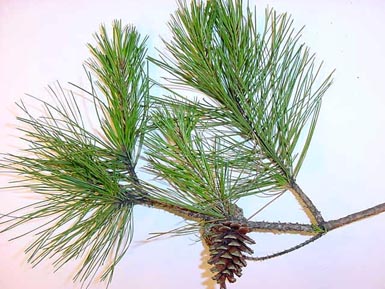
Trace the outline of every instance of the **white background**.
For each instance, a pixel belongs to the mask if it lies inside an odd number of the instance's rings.
[[[258,6],[258,14],[262,17],[267,4],[281,12],[288,12],[293,16],[297,29],[306,24],[303,40],[317,53],[318,59],[325,61],[325,70],[336,69],[334,84],[325,97],[316,134],[298,181],[327,219],[334,219],[385,201],[384,175],[385,151],[385,106],[384,53],[385,1],[344,0],[334,1],[265,1],[249,0]],[[113,19],[120,18],[125,23],[134,23],[142,33],[150,35],[149,46],[160,45],[159,35],[167,35],[166,23],[176,6],[175,1],[137,1],[69,0],[65,1],[31,0],[0,0],[0,152],[16,151],[17,141],[14,125],[17,112],[14,102],[27,93],[46,98],[45,87],[57,80],[65,84],[68,80],[82,85],[86,82],[81,64],[88,57],[86,43],[92,41],[92,35],[101,23],[109,24]],[[331,232],[317,242],[286,256],[259,263],[249,263],[243,277],[228,288],[246,289],[251,288],[276,289],[287,288],[338,289],[342,288],[359,289],[385,289],[385,213]],[[163,289],[214,289],[216,284],[209,281],[202,256],[203,248],[195,236],[166,239],[145,243],[148,233],[171,229],[181,224],[178,218],[156,210],[138,209],[135,216],[135,238],[131,248],[118,266],[110,288]],[[54,274],[48,261],[33,269],[27,263],[23,250],[31,239],[27,237],[13,242],[7,241],[18,232],[0,234],[0,289],[57,289],[80,288],[79,284],[73,284],[70,279],[77,266],[76,261]],[[305,221],[302,211],[288,195],[257,216],[258,220]],[[294,244],[300,239],[285,235],[256,234],[256,254],[270,253]],[[22,192],[0,191],[0,212],[4,213],[28,203],[31,196]],[[260,207],[262,201],[258,198],[250,200],[250,212]],[[0,185],[6,185],[8,177],[0,174]],[[105,284],[94,284],[91,288],[104,288]]]

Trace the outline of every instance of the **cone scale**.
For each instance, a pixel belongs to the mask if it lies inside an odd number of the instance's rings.
[[[212,278],[214,280],[220,285],[220,289],[226,289],[226,282],[234,283],[236,280],[236,276],[241,277],[243,268],[247,266],[246,259],[246,255],[253,254],[253,250],[248,245],[256,244],[254,243],[256,242],[246,235],[249,231],[249,229],[246,225],[232,221],[226,221],[221,223],[211,224],[205,228],[204,239],[209,249],[210,257],[208,261],[208,264],[212,265],[211,272],[214,274]]]

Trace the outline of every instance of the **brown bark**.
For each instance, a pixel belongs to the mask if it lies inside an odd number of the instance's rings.
[[[260,222],[256,222],[251,221],[247,222],[247,224],[248,228],[249,226],[250,231],[257,232],[268,232],[280,234],[281,233],[295,234],[308,235],[313,235],[316,233],[312,225],[310,224],[291,223],[279,222],[266,222],[264,221]]]
[[[141,198],[143,199],[139,202],[136,203],[149,207],[160,209],[181,217],[187,220],[201,222],[203,221],[206,222],[214,221],[216,219],[212,217],[201,213],[192,211],[188,209],[174,205],[168,204],[166,204],[160,201],[154,200],[147,198]]]
[[[253,221],[245,221],[245,219],[239,219],[239,221],[244,221],[250,229],[251,231],[258,232],[285,233],[292,234],[315,235],[321,231],[327,232],[363,219],[385,212],[385,202],[371,208],[357,212],[335,220],[325,221],[319,225],[295,223],[283,222],[271,222],[261,221],[257,222]],[[147,197],[142,197],[134,200],[135,203],[149,207],[161,209],[189,220],[200,222],[208,222],[218,220],[215,218],[207,215],[174,205],[164,203],[160,201],[150,199]]]
[[[294,180],[289,187],[289,191],[294,195],[301,206],[310,220],[312,224],[314,224],[320,226],[325,222],[320,212],[313,203],[310,199],[302,190]]]
[[[313,242],[321,237],[327,233],[327,232],[363,219],[385,212],[385,203],[383,203],[365,210],[360,211],[338,219],[326,222],[319,228],[310,225],[311,229],[314,234],[317,230],[324,230],[316,234],[316,235],[302,243],[299,244],[291,248],[273,254],[260,257],[247,257],[248,260],[256,261],[260,261],[273,258],[292,252],[305,246]],[[299,234],[304,233],[308,233],[309,225],[302,224],[282,223],[278,223],[284,226],[280,227],[283,229],[282,232],[287,233],[295,233]],[[278,225],[273,223],[267,223],[264,227],[273,228]],[[285,229],[295,229],[290,232],[286,232]],[[259,223],[256,227],[263,227]]]
[[[301,248],[311,243],[320,238],[328,232],[335,229],[372,216],[385,212],[385,203],[380,204],[371,208],[354,213],[338,219],[325,222],[317,209],[303,193],[298,186],[293,186],[298,194],[303,201],[304,206],[308,207],[310,214],[318,218],[318,222],[323,221],[322,223],[314,224],[306,224],[282,222],[268,222],[262,221],[258,222],[252,221],[248,221],[243,217],[239,221],[246,223],[251,232],[267,232],[280,234],[284,233],[289,234],[294,234],[309,235],[313,237],[291,248],[270,255],[259,257],[248,257],[247,260],[259,261],[277,257],[291,252]],[[136,200],[136,203],[150,207],[161,209],[189,220],[200,222],[206,222],[215,221],[215,218],[208,216],[204,214],[195,212],[188,209],[169,204],[165,204],[159,201],[151,200],[146,196]]]
[[[322,226],[326,229],[324,230],[330,231],[335,229],[352,223],[381,213],[385,212],[385,203],[384,203],[377,205],[368,209],[363,210],[346,216],[335,220],[332,220],[327,222]]]
[[[385,212],[385,203],[357,212],[335,220],[325,221],[320,212],[312,202],[309,197],[305,194],[294,180],[289,188],[309,217],[311,224],[307,224],[283,222],[249,221],[243,216],[241,208],[239,210],[240,214],[231,217],[235,220],[248,226],[251,232],[267,232],[281,234],[281,233],[292,234],[310,235],[312,237],[306,241],[299,244],[293,247],[274,254],[261,257],[248,257],[249,260],[265,260],[283,255],[301,248],[311,243],[326,234],[327,232],[352,223],[381,213]],[[199,222],[209,222],[218,221],[214,217],[175,205],[162,203],[162,201],[151,199],[148,193],[143,190],[136,178],[134,179],[140,194],[128,197],[127,201],[144,206],[161,209],[188,220]]]
[[[273,258],[278,257],[282,255],[287,254],[291,252],[301,248],[315,241],[321,237],[322,237],[324,233],[318,233],[318,234],[299,244],[295,246],[285,250],[272,254],[260,257],[246,257],[247,260],[254,261],[262,261]]]

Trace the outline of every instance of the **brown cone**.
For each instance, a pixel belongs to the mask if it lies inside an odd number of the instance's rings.
[[[206,232],[204,238],[209,248],[210,256],[208,263],[213,266],[211,270],[214,274],[213,279],[220,285],[220,289],[226,289],[226,280],[233,284],[236,280],[235,276],[241,277],[242,273],[242,269],[247,265],[245,257],[245,254],[252,254],[253,250],[245,244],[255,244],[254,240],[245,235],[249,232],[248,226],[232,221],[227,221],[216,224],[211,224]]]

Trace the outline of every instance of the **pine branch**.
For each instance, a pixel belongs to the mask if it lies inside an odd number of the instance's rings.
[[[98,136],[90,131],[82,116],[77,95],[58,86],[50,89],[53,99],[49,101],[34,98],[44,110],[45,115],[36,117],[22,100],[19,105],[25,116],[17,118],[21,122],[20,129],[25,135],[22,139],[27,142],[28,148],[18,154],[6,154],[1,162],[0,166],[22,178],[13,184],[12,188],[28,188],[43,199],[15,212],[22,214],[20,218],[13,218],[0,222],[7,225],[1,232],[9,230],[37,219],[47,218],[44,224],[30,231],[36,233],[35,241],[27,248],[30,263],[37,264],[47,258],[52,259],[53,265],[59,268],[72,259],[82,258],[77,274],[73,277],[87,286],[98,273],[101,281],[106,280],[110,282],[116,265],[129,247],[133,233],[133,208],[135,203],[129,200],[131,195],[138,196],[136,185],[139,181],[134,171],[141,152],[147,119],[149,88],[149,80],[145,66],[145,42],[132,26],[122,26],[120,21],[114,21],[112,37],[108,35],[103,25],[100,34],[95,35],[97,46],[88,45],[93,56],[87,63],[98,79],[95,86],[91,80],[91,102],[100,125],[91,124],[93,129],[99,129]]]
[[[84,123],[76,98],[72,92],[66,93],[59,85],[59,93],[52,89],[57,104],[39,100],[48,115],[34,118],[23,101],[18,105],[26,115],[18,118],[27,128],[20,128],[29,147],[23,151],[33,156],[7,154],[1,164],[1,168],[7,168],[25,179],[14,184],[13,188],[29,188],[44,199],[14,212],[33,211],[0,223],[9,225],[2,232],[36,219],[51,218],[47,222],[27,233],[37,232],[37,239],[26,249],[30,254],[29,261],[36,264],[47,258],[53,258],[55,266],[60,267],[69,261],[81,256],[85,257],[75,278],[85,282],[104,269],[101,279],[111,280],[114,268],[128,248],[133,234],[132,215],[134,206],[139,205],[162,210],[192,221],[210,247],[211,258],[209,262],[218,273],[214,277],[223,289],[227,281],[235,282],[234,274],[240,276],[246,260],[263,260],[280,256],[306,246],[336,228],[385,212],[385,203],[333,220],[325,221],[321,213],[295,181],[304,160],[314,132],[321,105],[322,96],[331,84],[331,74],[321,82],[316,81],[322,65],[316,66],[314,57],[300,41],[300,33],[295,33],[291,19],[287,14],[277,15],[274,10],[266,10],[266,19],[262,31],[258,31],[255,17],[249,7],[244,8],[241,0],[231,1],[220,0],[203,2],[192,0],[190,5],[181,0],[177,11],[169,24],[173,37],[170,42],[165,42],[169,55],[163,54],[152,61],[174,77],[170,82],[197,90],[204,99],[200,102],[191,100],[166,86],[161,86],[177,98],[149,97],[150,81],[146,64],[146,38],[142,39],[133,26],[122,26],[121,21],[114,21],[111,37],[104,26],[95,37],[98,45],[88,45],[93,57],[86,63],[97,78],[96,82],[91,80],[91,96],[99,123],[99,137],[89,131]],[[310,220],[310,224],[282,222],[250,221],[245,218],[241,209],[235,204],[242,197],[280,190],[289,190],[296,198]],[[301,244],[274,254],[261,257],[244,257],[253,251],[246,244],[255,244],[247,235],[250,231],[307,235],[312,237]],[[148,170],[167,183],[167,187],[141,180],[135,171],[144,146]]]
[[[319,114],[322,96],[331,84],[331,74],[320,84],[317,79],[321,66],[316,66],[314,57],[303,44],[299,44],[300,34],[293,31],[291,18],[286,14],[279,15],[273,10],[266,10],[266,18],[262,31],[257,31],[256,22],[249,7],[243,12],[242,1],[229,2],[225,1],[210,2],[203,4],[192,1],[190,6],[183,2],[179,2],[179,8],[169,25],[173,34],[172,41],[165,42],[169,55],[161,54],[160,60],[152,59],[153,62],[173,76],[172,83],[193,88],[202,93],[207,98],[206,105],[195,105],[209,122],[228,127],[234,131],[239,139],[249,141],[254,150],[247,153],[254,153],[254,159],[248,164],[231,164],[235,166],[246,166],[259,172],[268,172],[268,188],[273,190],[288,189],[294,194],[312,222],[320,226],[323,222],[323,218],[309,199],[294,182],[302,164],[311,140]],[[242,145],[240,140],[238,144],[231,137],[223,135],[224,142],[229,144],[227,151]],[[183,97],[181,103],[188,103]],[[300,138],[305,139],[301,145]],[[166,99],[165,104],[170,104]]]
[[[116,264],[124,254],[130,244],[132,233],[132,203],[119,204],[125,198],[120,188],[121,172],[124,168],[121,163],[116,161],[116,157],[100,139],[85,129],[75,97],[71,92],[67,93],[58,85],[58,93],[52,87],[51,91],[54,95],[54,101],[48,102],[38,100],[49,115],[38,118],[33,117],[23,102],[19,105],[26,116],[17,118],[28,127],[21,129],[25,134],[24,140],[28,141],[29,147],[19,154],[7,154],[1,162],[1,166],[22,178],[12,184],[11,188],[28,188],[38,195],[42,200],[15,211],[23,216],[0,222],[6,226],[1,233],[34,220],[49,218],[43,225],[35,228],[28,233],[36,232],[36,239],[26,250],[29,255],[28,261],[37,264],[49,257],[58,269],[72,259],[84,257],[78,272],[74,278],[84,283],[97,272],[102,271],[101,279],[110,281]],[[106,262],[109,258],[114,261],[110,263]]]

